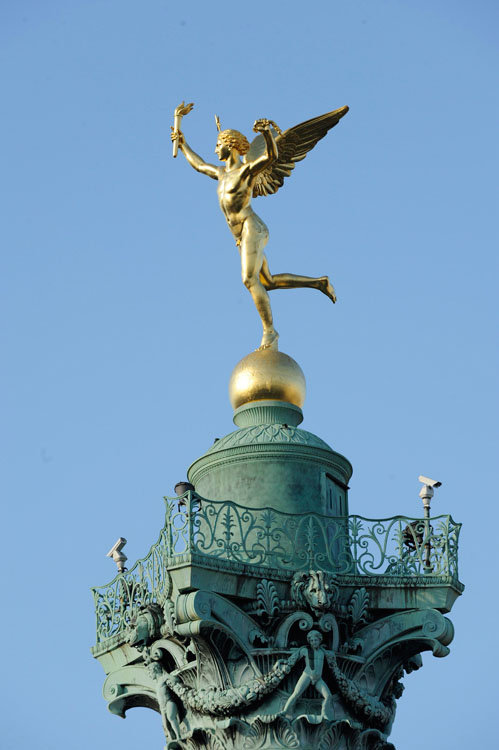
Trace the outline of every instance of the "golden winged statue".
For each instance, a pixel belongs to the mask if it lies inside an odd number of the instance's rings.
[[[296,163],[304,159],[308,153],[348,111],[347,106],[309,120],[282,132],[273,121],[266,119],[257,119],[252,129],[258,134],[250,144],[246,137],[237,130],[221,130],[218,116],[216,120],[219,132],[215,152],[225,166],[218,166],[207,163],[189,147],[180,128],[182,117],[192,109],[192,103],[187,105],[182,104],[175,110],[175,124],[172,128],[171,138],[174,146],[174,157],[179,147],[189,164],[198,171],[218,181],[218,196],[220,206],[240,252],[243,282],[251,294],[263,325],[263,335],[259,349],[277,349],[278,334],[275,328],[268,292],[277,289],[308,287],[318,289],[336,303],[335,291],[327,275],[316,278],[286,273],[271,274],[264,251],[268,241],[269,232],[264,222],[256,215],[251,206],[251,198],[275,193],[283,184],[285,178],[290,176]]]

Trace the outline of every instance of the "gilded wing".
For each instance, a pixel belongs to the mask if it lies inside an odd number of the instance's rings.
[[[259,174],[253,188],[253,197],[275,193],[284,184],[284,178],[290,176],[296,162],[303,160],[306,156],[315,146],[339,121],[349,110],[348,105],[341,108],[312,119],[293,127],[278,135],[273,131],[278,149],[278,159]],[[258,135],[253,141],[245,160],[251,160],[261,155],[266,147],[263,136]]]

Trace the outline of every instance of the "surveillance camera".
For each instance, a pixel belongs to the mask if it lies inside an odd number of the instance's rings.
[[[442,483],[439,481],[431,479],[422,475],[418,476],[418,480],[422,483],[427,486],[436,488],[440,487]]]
[[[126,569],[123,564],[127,561],[127,557],[122,550],[125,545],[126,545],[127,541],[124,537],[120,537],[107,554],[107,557],[111,557],[116,564],[118,569],[118,573],[123,573]]]
[[[120,553],[124,546],[126,545],[127,541],[124,537],[120,537],[107,554],[106,556],[108,557],[112,557],[114,558],[115,553]]]

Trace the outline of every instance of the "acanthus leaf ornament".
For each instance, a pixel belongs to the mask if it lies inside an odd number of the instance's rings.
[[[256,612],[258,616],[263,617],[268,621],[270,621],[278,614],[280,607],[279,599],[276,588],[273,582],[263,578],[257,585],[257,600],[258,606]]]
[[[353,594],[348,605],[348,609],[353,628],[354,630],[362,624],[367,622],[368,617],[369,595],[366,589],[363,587],[356,590]]]

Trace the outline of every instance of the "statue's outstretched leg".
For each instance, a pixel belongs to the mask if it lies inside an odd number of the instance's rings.
[[[263,328],[263,336],[259,349],[277,349],[278,333],[274,328],[272,312],[268,293],[260,279],[260,273],[264,257],[263,253],[268,237],[268,230],[263,222],[254,215],[247,218],[244,225],[239,246],[241,255],[242,275],[243,282],[250,292],[262,322]]]
[[[317,277],[310,277],[285,273],[271,275],[267,261],[264,257],[260,274],[260,279],[265,288],[269,291],[277,289],[300,288],[313,288],[317,289],[323,293],[335,303],[337,299],[334,288],[327,276]]]

